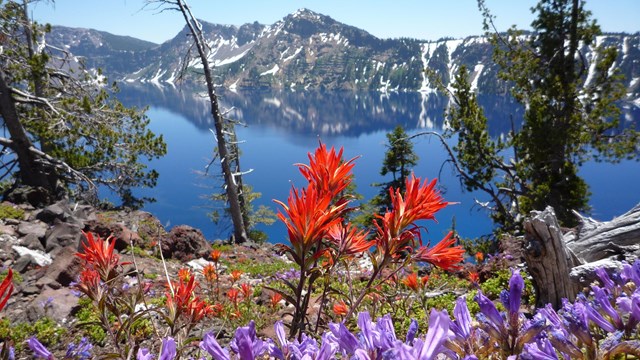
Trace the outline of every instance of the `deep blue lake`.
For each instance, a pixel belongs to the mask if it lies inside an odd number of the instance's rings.
[[[400,123],[410,135],[425,131],[441,132],[447,101],[445,97],[434,94],[404,93],[301,92],[262,90],[219,93],[222,108],[228,110],[227,116],[248,125],[236,127],[242,153],[241,162],[243,170],[254,169],[242,179],[263,196],[255,202],[278,210],[272,199],[286,200],[292,185],[304,186],[305,182],[293,164],[308,162],[307,153],[314,150],[320,140],[332,147],[344,147],[346,158],[360,156],[354,169],[357,191],[368,200],[380,190],[370,185],[390,180],[379,175],[385,151],[386,134]],[[213,126],[207,99],[187,89],[123,86],[119,97],[126,105],[147,106],[152,130],[163,135],[168,147],[168,155],[149,164],[161,173],[157,187],[137,194],[155,197],[157,202],[145,206],[144,210],[151,212],[169,226],[187,224],[201,229],[208,239],[228,238],[231,228],[229,221],[215,226],[206,214],[219,205],[205,199],[205,195],[220,191],[220,162],[212,164],[209,177],[202,174],[206,166],[212,159],[215,140],[210,130]],[[421,136],[414,139],[414,150],[419,157],[418,165],[414,169],[416,176],[429,179],[437,178],[446,201],[457,202],[437,214],[438,223],[431,222],[424,224],[429,232],[423,240],[438,241],[454,222],[462,237],[477,237],[491,233],[492,225],[486,212],[475,204],[486,199],[483,193],[464,193],[441,145],[435,137]],[[617,164],[591,162],[582,167],[581,172],[591,187],[591,216],[599,220],[608,220],[623,213],[640,202],[640,164],[634,161],[624,161]],[[522,117],[522,108],[510,98],[486,95],[479,98],[490,124],[491,137],[505,135]],[[285,226],[278,221],[274,225],[260,228],[268,234],[271,242],[287,242]],[[638,126],[640,108],[625,105],[623,117],[624,126]]]

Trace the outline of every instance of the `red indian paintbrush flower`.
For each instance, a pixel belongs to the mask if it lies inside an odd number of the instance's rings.
[[[322,194],[327,194],[331,199],[344,190],[350,183],[352,179],[351,173],[356,157],[344,162],[342,158],[343,150],[341,147],[337,154],[333,146],[329,151],[321,141],[313,156],[310,152],[308,155],[310,161],[309,165],[303,164],[297,164],[301,173],[309,182],[313,186]]]
[[[251,298],[253,294],[253,290],[251,286],[247,283],[242,283],[241,286],[240,290],[242,293],[245,300]]]
[[[179,279],[183,282],[188,282],[193,275],[192,274],[190,269],[184,268],[180,268],[178,271],[177,275]]]
[[[406,191],[403,198],[399,189],[390,189],[390,197],[392,204],[392,209],[381,216],[377,216],[377,220],[374,224],[377,232],[376,237],[377,246],[386,258],[396,258],[401,257],[403,252],[411,251],[420,237],[419,231],[414,222],[421,220],[435,220],[435,213],[448,205],[449,202],[444,201],[439,192],[435,189],[436,181],[427,182],[426,178],[423,183],[412,174],[406,181]]]
[[[478,284],[480,279],[479,276],[478,272],[474,272],[470,271],[469,273],[468,271],[469,281],[474,284]]]
[[[404,197],[400,194],[400,190],[391,188],[390,193],[392,208],[389,227],[392,234],[396,236],[404,229],[419,220],[434,220],[436,212],[447,206],[449,203],[443,200],[439,192],[435,189],[436,181],[435,179],[428,183],[427,178],[421,185],[420,178],[416,178],[413,174],[406,180],[406,189]]]
[[[76,253],[76,256],[86,261],[87,264],[98,272],[102,280],[106,282],[116,276],[115,269],[119,264],[119,255],[114,253],[115,241],[111,235],[105,240],[101,239],[99,235],[95,235],[90,232],[84,233],[87,242],[82,242],[82,253]]]
[[[344,301],[341,300],[333,304],[333,311],[336,316],[345,316],[348,312],[349,309],[347,305]]]
[[[234,282],[238,281],[241,277],[243,273],[241,270],[233,270],[230,275],[233,282]]]
[[[218,262],[221,256],[221,251],[217,249],[215,249],[211,251],[210,256],[213,262],[216,263]]]
[[[169,291],[166,294],[167,300],[166,305],[174,319],[182,315],[184,315],[189,318],[192,323],[198,322],[205,316],[212,313],[212,307],[195,295],[195,290],[199,284],[195,280],[195,276],[190,276],[187,280],[180,278],[178,282],[173,284],[173,292]]]
[[[217,279],[217,271],[215,265],[211,263],[209,263],[203,267],[202,272],[202,273],[204,277],[207,282],[211,283]]]
[[[14,287],[12,280],[13,276],[13,272],[10,267],[6,276],[0,285],[0,312],[4,308],[7,302],[13,291]]]
[[[287,205],[279,201],[273,200],[284,208],[284,214],[280,211],[277,216],[286,225],[290,242],[292,246],[291,252],[294,257],[296,262],[300,264],[303,258],[311,247],[322,240],[329,228],[340,221],[340,216],[342,211],[348,203],[344,202],[336,205],[331,204],[332,198],[326,195],[321,194],[312,185],[308,189],[299,191],[295,188],[291,190]]]
[[[463,259],[464,251],[461,246],[451,246],[455,243],[455,238],[453,238],[453,232],[449,232],[440,242],[431,248],[421,247],[417,250],[413,258],[416,261],[421,261],[426,262],[445,270],[452,270],[460,268],[459,264]]]
[[[230,288],[227,293],[227,296],[230,301],[236,306],[239,300],[239,293],[238,289],[234,288]]]
[[[328,241],[337,247],[336,252],[341,256],[350,256],[362,253],[370,249],[376,243],[368,240],[368,232],[364,231],[359,231],[359,229],[351,224],[344,225],[339,221],[328,229],[327,235]]]
[[[417,274],[418,273],[414,272],[409,274],[402,280],[402,283],[410,289],[414,291],[418,291],[420,288],[421,283],[418,282]]]
[[[283,298],[283,296],[279,293],[275,293],[271,295],[270,299],[270,303],[271,307],[275,309]]]
[[[104,288],[101,283],[101,279],[100,275],[97,271],[92,268],[86,268],[80,273],[78,282],[75,286],[78,290],[86,295],[90,299],[95,301],[99,301],[104,293]]]

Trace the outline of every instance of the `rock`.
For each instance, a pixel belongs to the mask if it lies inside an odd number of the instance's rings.
[[[34,262],[39,266],[46,266],[52,263],[52,259],[51,256],[41,251],[36,250],[32,250],[22,246],[14,245],[13,244],[12,249],[17,252],[20,257],[25,257],[23,256],[29,255],[32,257]]]
[[[80,220],[84,222],[89,221],[97,220],[95,208],[89,205],[75,205],[72,212],[73,216]]]
[[[93,220],[86,223],[84,231],[87,232],[92,232],[100,236],[101,238],[105,239],[110,236],[114,237],[116,242],[115,247],[116,250],[121,251],[130,247],[131,242],[138,243],[142,242],[142,240],[138,234],[131,230],[121,223],[108,223],[98,220]]]
[[[53,262],[48,267],[41,269],[41,272],[37,274],[38,279],[36,285],[41,287],[47,285],[51,287],[65,286],[69,286],[70,283],[76,281],[79,274],[83,267],[83,261],[75,255],[78,250],[72,246],[67,246],[60,251]]]
[[[40,292],[40,288],[37,288],[39,287],[32,285],[30,285],[25,287],[21,289],[22,294],[28,296],[28,295],[39,294]]]
[[[46,207],[37,213],[36,218],[37,219],[47,223],[53,223],[57,219],[64,221],[67,217],[71,215],[71,211],[68,204],[68,200],[62,200]]]
[[[16,226],[20,224],[21,220],[17,219],[9,218],[5,219],[4,220],[5,225],[9,225]]]
[[[45,249],[42,243],[38,237],[35,234],[31,233],[33,234],[29,234],[24,237],[20,239],[20,245],[29,248],[27,249],[45,251]]]
[[[17,234],[16,229],[14,226],[10,225],[0,225],[0,234],[6,234],[14,236],[18,235]]]
[[[53,197],[46,189],[39,187],[19,186],[7,194],[5,194],[5,200],[11,202],[15,204],[20,204],[27,203],[36,208],[40,208],[53,203]]]
[[[0,243],[5,243],[11,245],[17,244],[19,241],[15,236],[8,234],[0,234]]]
[[[36,264],[36,261],[31,254],[25,254],[17,259],[12,266],[12,269],[17,272],[22,273],[26,272],[26,270],[28,270],[30,266]]]
[[[56,224],[45,233],[45,248],[47,252],[51,252],[56,248],[63,248],[68,246],[72,246],[77,250],[79,247],[80,241],[83,235],[81,229],[78,225],[69,223],[60,222],[56,221]]]
[[[187,266],[191,267],[195,272],[200,272],[203,268],[209,264],[213,263],[203,258],[197,258],[199,259],[192,260],[187,263]]]
[[[26,316],[29,321],[33,322],[45,316],[47,316],[59,323],[64,323],[69,319],[73,311],[78,305],[78,297],[74,295],[71,289],[67,288],[54,289],[46,288],[43,292],[34,299],[26,308]]]
[[[48,228],[48,225],[38,220],[30,222],[20,222],[17,229],[18,234],[25,236],[29,234],[33,234],[39,238],[44,238]]]
[[[165,239],[164,238],[161,244],[161,249],[164,257],[177,259],[184,262],[189,261],[195,258],[204,257],[208,256],[212,249],[211,245],[206,240],[201,231],[185,224],[180,226],[173,227]]]

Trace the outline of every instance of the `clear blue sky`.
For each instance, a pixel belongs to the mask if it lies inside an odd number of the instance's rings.
[[[433,40],[446,36],[459,37],[482,34],[482,20],[475,0],[289,0],[190,0],[189,4],[198,18],[214,23],[237,25],[257,21],[263,24],[271,24],[300,8],[306,8],[329,16],[341,22],[361,28],[381,38],[404,37]],[[184,22],[180,14],[173,11],[159,12],[151,6],[144,8],[145,0],[57,0],[37,3],[31,6],[32,15],[38,22],[75,27],[93,28],[119,35],[127,35],[158,43],[171,39],[183,28]],[[640,30],[640,0],[588,0],[586,7],[591,11],[604,31],[635,33]],[[533,18],[529,9],[538,1],[531,0],[485,0],[496,17],[499,30],[505,30],[515,23],[520,28],[527,29]]]

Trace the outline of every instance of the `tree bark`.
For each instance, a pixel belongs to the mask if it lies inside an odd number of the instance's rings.
[[[22,125],[18,114],[14,100],[11,94],[11,90],[6,82],[4,70],[0,68],[0,113],[9,132],[12,143],[10,147],[16,154],[20,168],[18,173],[20,181],[23,185],[35,187],[40,187],[54,195],[56,183],[52,183],[51,178],[42,166],[38,164],[36,157],[30,150],[32,144],[26,131]]]
[[[631,262],[640,256],[640,204],[626,213],[607,222],[600,222],[579,215],[580,225],[563,233],[551,207],[547,207],[544,211],[534,211],[524,224],[525,234],[525,259],[533,279],[537,294],[537,306],[543,306],[549,302],[556,309],[561,307],[563,297],[572,301],[581,289],[597,278],[594,271],[599,267],[612,271],[621,267],[623,261]]]
[[[227,199],[229,203],[230,213],[234,228],[234,238],[235,243],[242,243],[247,241],[247,236],[242,213],[238,192],[238,186],[231,168],[230,154],[227,146],[227,142],[223,132],[224,128],[223,119],[219,109],[217,96],[215,92],[213,78],[208,60],[207,52],[205,48],[206,45],[200,25],[191,13],[189,8],[185,2],[181,0],[177,0],[176,2],[187,24],[194,39],[195,46],[197,50],[202,64],[207,86],[207,91],[211,106],[211,112],[214,122],[215,132],[226,189]]]

